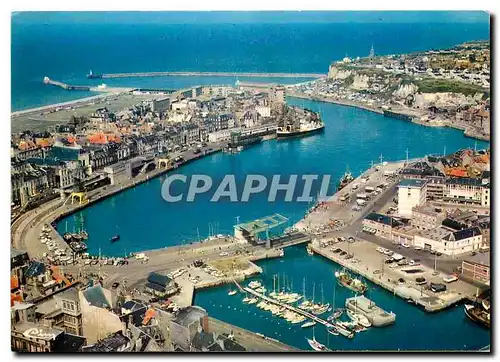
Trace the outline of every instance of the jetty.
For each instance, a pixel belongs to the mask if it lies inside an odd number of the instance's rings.
[[[267,77],[280,78],[323,78],[327,76],[327,74],[319,73],[269,73],[247,72],[201,72],[179,71],[165,71],[163,72],[146,72],[124,73],[107,73],[99,75],[97,74],[92,74],[91,78],[95,79],[118,78],[141,77],[157,77],[180,76],[200,76],[223,77],[259,77],[263,78]],[[90,79],[90,74],[88,76]]]
[[[285,308],[288,310],[301,315],[323,325],[328,328],[333,328],[334,325],[327,321],[313,314],[303,310],[284,303],[271,298],[248,287],[242,287],[235,279],[234,282],[237,286],[240,291],[249,293],[256,297],[260,298],[268,302],[281,307]]]
[[[89,86],[81,86],[71,85],[61,82],[53,80],[46,76],[43,80],[44,83],[47,84],[62,88],[66,90],[77,90],[90,91],[91,87]]]
[[[390,311],[390,313],[385,311],[376,305],[369,299],[364,296],[357,296],[355,297],[347,298],[345,304],[347,309],[351,310],[354,312],[363,314],[371,323],[375,327],[381,327],[389,325],[395,322],[396,315]]]

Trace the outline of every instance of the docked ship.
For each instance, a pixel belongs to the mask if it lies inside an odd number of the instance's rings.
[[[349,289],[359,294],[363,294],[366,290],[367,289],[367,285],[362,282],[358,279],[351,276],[344,268],[343,270],[335,272],[335,276],[337,280],[337,281],[340,285]]]
[[[491,323],[489,310],[485,310],[483,306],[475,306],[470,304],[466,304],[464,308],[465,313],[468,318],[478,324],[483,326],[484,327],[489,328],[491,327]]]
[[[291,117],[294,119],[292,122],[284,122],[283,125],[279,126],[277,130],[277,138],[280,139],[291,137],[297,137],[309,135],[323,131],[325,126],[323,121],[320,118],[318,114],[309,110],[305,110],[297,109],[293,108]]]
[[[337,190],[338,191],[342,190],[342,189],[354,180],[354,178],[350,172],[346,172],[342,177],[340,180]]]

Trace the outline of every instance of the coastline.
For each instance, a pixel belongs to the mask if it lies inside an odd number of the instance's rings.
[[[384,111],[376,107],[363,104],[352,101],[336,99],[318,96],[312,96],[301,93],[293,92],[288,92],[287,96],[294,98],[305,99],[313,101],[336,104],[346,106],[352,107],[384,115]],[[462,130],[465,138],[466,137],[488,142],[491,142],[491,138],[476,133],[469,127],[453,124],[448,121],[443,122],[439,124],[427,122],[422,122],[416,119],[412,118],[411,123],[426,127],[432,127],[436,128],[443,127],[447,127],[455,129]],[[413,114],[405,113],[404,111],[399,110],[397,111],[412,117],[415,115]]]

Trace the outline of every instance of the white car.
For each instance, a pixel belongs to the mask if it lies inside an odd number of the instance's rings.
[[[450,283],[458,280],[458,277],[454,275],[451,275],[443,277],[443,281],[447,283]]]
[[[410,245],[406,243],[402,243],[401,245],[406,248],[410,248]]]
[[[220,256],[225,257],[223,256],[227,256],[230,255],[226,252],[222,252],[221,251]]]

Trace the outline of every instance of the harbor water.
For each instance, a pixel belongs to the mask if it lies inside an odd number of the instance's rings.
[[[297,99],[289,99],[290,104],[319,111],[326,124],[324,132],[313,136],[286,140],[271,140],[252,146],[238,154],[232,155],[221,153],[208,156],[183,166],[174,172],[189,176],[196,174],[211,175],[215,186],[227,174],[235,174],[240,197],[246,174],[258,174],[266,176],[270,182],[273,175],[282,175],[282,182],[288,181],[288,175],[296,174],[300,176],[308,174],[331,175],[329,193],[333,193],[339,179],[347,169],[357,176],[369,167],[372,162],[380,162],[380,154],[385,162],[404,159],[408,148],[410,158],[421,156],[432,153],[452,152],[465,147],[474,147],[476,141],[463,136],[463,131],[446,128],[428,128],[356,108],[326,103]],[[191,242],[215,233],[233,234],[233,226],[237,221],[244,222],[278,212],[288,218],[291,225],[301,219],[311,205],[306,202],[284,202],[285,192],[278,192],[276,202],[268,203],[268,193],[257,194],[245,203],[232,203],[223,198],[217,203],[210,202],[211,192],[197,197],[194,202],[167,203],[161,196],[162,184],[166,176],[162,176],[92,205],[59,221],[57,225],[60,232],[75,231],[84,228],[89,234],[88,244],[89,252],[97,254],[100,247],[102,255],[113,256],[122,256],[127,253],[160,248]],[[177,182],[172,184],[172,194],[176,195],[185,189],[175,190],[183,185]],[[311,195],[317,195],[321,184],[317,182],[313,184]],[[118,233],[121,237],[120,242],[112,243],[108,240]],[[477,141],[477,148],[488,147],[488,143]],[[302,188],[297,186],[296,197],[302,193]]]
[[[434,314],[429,314],[370,282],[365,281],[370,286],[365,295],[377,305],[388,312],[393,312],[397,315],[395,324],[380,328],[371,327],[367,330],[357,333],[353,339],[330,335],[319,322],[314,328],[315,338],[333,350],[368,350],[373,351],[396,350],[477,350],[490,344],[490,332],[470,321],[463,312],[463,307],[459,306]],[[292,286],[293,291],[302,295],[304,278],[306,283],[306,298],[312,299],[314,283],[314,301],[321,302],[323,293],[324,303],[332,304],[335,293],[335,308],[345,307],[345,298],[353,297],[355,293],[341,286],[336,285],[334,273],[340,266],[318,255],[308,256],[305,246],[294,246],[285,249],[285,258],[264,260],[257,263],[263,270],[263,274],[245,282],[244,286],[251,280],[260,280],[270,293],[273,289],[273,275],[280,277],[280,285]],[[233,296],[228,296],[228,291],[236,288],[234,284],[196,291],[194,303],[206,309],[209,315],[235,325],[264,335],[301,349],[311,350],[305,338],[313,338],[313,327],[301,328],[301,323],[293,324],[253,305],[244,304],[242,300],[245,296],[240,292]],[[340,319],[349,321],[345,315]],[[328,312],[321,316],[326,319]]]

